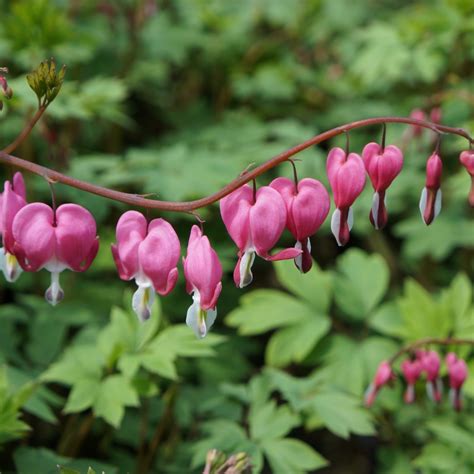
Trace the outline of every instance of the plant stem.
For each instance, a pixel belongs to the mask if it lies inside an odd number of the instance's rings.
[[[396,353],[388,360],[389,364],[393,364],[397,358],[406,353],[412,352],[416,349],[422,346],[430,344],[447,345],[459,345],[466,344],[474,346],[474,339],[466,338],[457,338],[451,337],[445,338],[427,337],[414,342],[407,345],[402,348]]]
[[[99,186],[72,178],[50,169],[8,154],[5,150],[0,152],[0,162],[31,172],[50,180],[56,181],[81,190],[134,206],[174,212],[187,212],[205,207],[218,201],[241,186],[280,164],[300,152],[306,149],[353,129],[385,123],[400,123],[420,126],[434,131],[438,133],[450,133],[466,138],[471,145],[474,140],[464,129],[444,126],[425,121],[402,117],[376,117],[352,122],[332,129],[311,138],[275,156],[262,164],[238,177],[218,191],[206,197],[197,200],[184,202],[174,202],[148,199],[136,194],[122,192]]]
[[[48,104],[40,105],[33,117],[29,120],[23,129],[20,133],[15,139],[15,140],[5,147],[2,151],[3,153],[8,154],[12,153],[29,135],[32,130],[36,124],[42,116],[46,109]]]

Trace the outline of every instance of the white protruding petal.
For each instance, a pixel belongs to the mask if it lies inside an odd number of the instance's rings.
[[[433,383],[429,381],[426,384],[426,390],[428,398],[432,401],[436,400],[435,399],[434,394]]]
[[[349,207],[348,214],[347,222],[349,231],[351,231],[354,223],[354,218],[353,211],[352,207]]]
[[[375,229],[379,229],[378,220],[378,213],[379,209],[380,197],[378,192],[375,192],[373,196],[371,212],[374,223]]]
[[[217,310],[213,309],[205,310],[200,307],[200,293],[195,289],[193,293],[193,304],[188,309],[186,317],[186,323],[195,333],[198,338],[204,338],[215,321],[217,314]]]
[[[301,254],[294,258],[294,260],[295,264],[300,272],[302,272],[302,254]],[[303,249],[302,248],[302,245],[300,241],[297,241],[294,247],[299,250]]]
[[[424,187],[421,194],[419,205],[421,216],[424,222],[424,213],[426,208],[427,196],[427,189],[428,188]]]
[[[155,291],[151,285],[142,285],[144,284],[138,286],[138,288],[134,294],[132,300],[132,307],[141,322],[143,322],[149,319],[151,315],[152,308],[155,298]]]
[[[7,281],[11,283],[15,282],[23,271],[14,255],[6,252],[4,248],[0,248],[0,269],[3,273]]]
[[[239,288],[243,288],[247,286],[251,283],[253,279],[253,275],[251,269],[255,259],[255,250],[252,248],[248,248],[250,249],[245,250],[244,254],[241,258],[239,272],[240,270],[240,277]]]
[[[341,244],[339,240],[340,226],[341,216],[341,212],[337,207],[333,213],[331,220],[331,230],[339,246],[341,246]]]
[[[434,208],[434,218],[432,219],[436,218],[439,214],[441,210],[442,204],[442,193],[441,189],[438,189],[436,193],[435,203]]]
[[[50,287],[46,290],[45,295],[45,300],[53,306],[60,302],[64,297],[64,293],[61,287],[59,282],[59,278],[60,272],[51,272],[51,283]]]

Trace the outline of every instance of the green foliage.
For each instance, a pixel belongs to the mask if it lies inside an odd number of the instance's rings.
[[[403,405],[401,380],[383,390],[371,412],[362,406],[362,397],[380,361],[393,355],[402,345],[427,336],[474,337],[473,270],[474,224],[466,200],[470,177],[458,165],[458,153],[468,145],[464,139],[442,135],[441,147],[443,162],[443,212],[428,228],[420,220],[418,202],[425,178],[425,161],[435,146],[432,132],[411,140],[409,126],[388,125],[387,140],[404,148],[404,170],[387,191],[388,227],[376,232],[367,220],[372,194],[370,182],[354,206],[355,221],[349,250],[338,249],[330,233],[329,218],[312,242],[317,265],[305,276],[297,272],[292,261],[256,262],[254,286],[238,291],[231,282],[236,250],[223,228],[216,206],[202,211],[205,231],[221,257],[225,274],[216,323],[207,339],[198,341],[183,323],[190,300],[181,277],[175,290],[156,305],[152,318],[141,326],[129,308],[134,283],[119,281],[110,254],[117,217],[127,206],[60,185],[55,186],[58,203],[75,202],[89,208],[98,222],[101,248],[92,268],[82,275],[64,271],[65,301],[52,309],[41,296],[49,282],[45,271],[24,275],[14,284],[1,284],[0,377],[0,465],[3,471],[26,473],[201,473],[209,450],[220,449],[224,460],[243,453],[249,456],[255,472],[306,473],[324,469],[336,472],[398,474],[474,471],[472,452],[474,376],[464,384],[464,412],[452,413],[447,400],[433,408],[426,399],[420,381],[414,406]],[[51,99],[62,89],[28,141],[16,150],[18,156],[103,186],[160,199],[193,200],[212,193],[245,170],[330,127],[373,115],[408,115],[413,108],[441,107],[443,123],[472,131],[473,7],[471,0],[384,2],[243,0],[239,2],[176,0],[172,2],[129,1],[0,0],[0,66],[9,66],[8,81],[15,93],[0,116],[0,141],[8,144],[14,139],[37,104],[25,76],[45,61],[28,79],[37,95]],[[298,154],[298,175],[316,177],[326,185],[326,144]],[[359,152],[367,142],[381,139],[379,127],[350,132],[351,151]],[[44,179],[27,176],[28,200],[51,201]],[[184,248],[192,221],[190,216],[164,215],[175,225]],[[291,167],[285,164],[258,179],[260,186],[278,175],[291,176]],[[474,373],[473,351],[466,347],[445,347],[468,359],[470,374]],[[68,67],[67,79],[52,67],[49,57]],[[279,244],[285,247],[295,244],[287,232]],[[344,136],[327,143],[327,147],[344,145]]]

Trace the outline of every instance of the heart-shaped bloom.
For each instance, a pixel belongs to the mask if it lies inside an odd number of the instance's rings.
[[[430,225],[439,214],[441,210],[442,193],[440,188],[442,171],[442,162],[439,155],[435,151],[427,161],[426,168],[426,182],[421,195],[419,206],[422,218],[426,225]]]
[[[407,388],[405,392],[404,397],[405,402],[409,404],[414,402],[415,398],[415,385],[421,374],[423,367],[420,361],[416,359],[412,360],[407,359],[402,362],[401,367],[402,372],[407,383]]]
[[[132,306],[139,319],[143,321],[149,319],[156,292],[162,295],[167,295],[175,286],[178,275],[177,265],[180,255],[180,245],[178,237],[172,226],[166,221],[160,218],[154,219],[148,224],[146,218],[140,213],[136,211],[127,211],[120,218],[116,227],[116,237],[117,243],[112,245],[111,250],[121,280],[129,280],[134,279],[139,289],[133,294]]]
[[[55,211],[49,206],[43,203],[31,203],[19,210],[14,219],[12,230],[14,242],[13,247],[14,253],[24,271],[37,271],[43,268],[51,272],[51,285],[45,293],[45,298],[50,304],[55,305],[63,298],[64,294],[59,283],[59,275],[63,270],[68,269],[78,272],[82,272],[88,269],[97,253],[99,245],[94,218],[88,210],[76,204],[63,204]]]
[[[353,225],[353,218],[352,205],[364,188],[366,179],[364,162],[358,154],[352,153],[346,155],[345,151],[340,148],[333,148],[328,155],[326,168],[336,207],[331,220],[331,229],[336,239],[339,246],[343,246],[349,241],[350,235],[350,231]]]
[[[468,371],[466,362],[462,359],[458,358],[455,353],[449,352],[446,357],[446,364],[447,364],[450,388],[449,398],[455,410],[460,411],[462,407],[462,394],[461,389],[468,376]]]
[[[438,403],[441,401],[442,393],[442,383],[439,377],[440,363],[440,357],[436,351],[431,350],[426,352],[420,351],[418,353],[418,357],[420,361],[427,378],[427,393],[430,399]]]
[[[201,338],[205,336],[215,320],[217,315],[216,304],[222,288],[222,268],[217,254],[211,246],[207,237],[203,235],[202,230],[196,225],[192,227],[187,248],[187,256],[183,260],[184,271],[187,291],[193,296],[193,303],[188,310],[186,320],[186,324],[193,329],[197,337]]]
[[[297,183],[285,177],[280,177],[272,181],[270,186],[278,191],[285,202],[287,213],[286,227],[290,231],[297,241],[295,247],[302,250],[302,254],[295,258],[295,263],[297,267],[301,272],[305,273],[310,270],[312,265],[310,236],[316,233],[328,215],[330,204],[329,195],[324,186],[317,180],[310,178],[305,178]]]
[[[366,145],[363,150],[362,155],[366,170],[372,183],[375,192],[373,198],[372,207],[369,216],[371,222],[376,229],[381,229],[386,225],[387,219],[387,212],[385,202],[385,194],[387,189],[400,172],[403,166],[403,155],[400,149],[393,145],[386,146],[383,150],[379,144],[373,142]]]
[[[234,281],[237,286],[242,288],[250,284],[253,278],[251,268],[256,254],[267,260],[293,259],[302,253],[300,249],[285,249],[274,255],[270,255],[269,252],[277,242],[285,227],[287,216],[285,204],[278,191],[268,186],[261,187],[256,193],[255,200],[252,188],[245,184],[220,201],[220,210],[222,218],[227,230],[239,249],[238,255],[239,259],[234,271]]]
[[[382,387],[390,382],[394,378],[394,374],[391,366],[388,361],[382,361],[379,365],[373,380],[366,391],[365,396],[365,402],[366,406],[371,406],[374,402],[378,393]]]
[[[24,181],[21,173],[17,172],[13,178],[13,184],[6,180],[4,184],[4,191],[0,196],[0,233],[3,237],[3,248],[0,248],[0,268],[4,274],[5,278],[10,282],[14,282],[20,275],[22,270],[13,252],[13,239],[12,230],[13,220],[18,211],[26,205],[26,193]]]
[[[459,159],[461,164],[464,166],[471,178],[471,186],[469,194],[468,199],[470,206],[474,207],[474,150],[466,150],[461,153]]]

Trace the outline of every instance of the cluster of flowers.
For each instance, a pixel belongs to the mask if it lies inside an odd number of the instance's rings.
[[[329,213],[330,201],[328,192],[318,180],[309,177],[299,181],[281,177],[258,189],[245,184],[220,201],[221,216],[229,234],[239,249],[234,275],[235,284],[242,289],[252,282],[252,265],[256,255],[268,260],[294,259],[297,267],[301,272],[308,272],[312,266],[310,237],[317,232]],[[99,245],[94,218],[89,211],[76,204],[64,204],[55,209],[43,203],[27,204],[24,182],[21,173],[16,173],[11,183],[6,180],[0,200],[0,232],[3,236],[3,248],[0,252],[0,267],[8,281],[15,281],[22,270],[34,272],[44,268],[51,272],[51,284],[45,294],[46,300],[55,306],[64,296],[59,281],[59,274],[66,269],[81,272],[88,269],[97,253]],[[149,221],[138,211],[127,211],[118,221],[116,231],[117,243],[111,247],[119,275],[124,280],[135,279],[138,288],[133,297],[132,306],[141,321],[149,318],[155,294],[166,295],[174,288],[178,275],[177,265],[180,257],[180,242],[172,226],[161,218]],[[331,229],[339,245],[347,244],[353,223],[352,205],[364,188],[367,171],[374,189],[373,203],[370,213],[370,220],[376,229],[384,227],[387,221],[385,198],[387,189],[400,172],[403,164],[402,152],[394,144],[386,147],[370,143],[363,148],[362,156],[336,148],[330,150],[327,161],[327,172],[336,208],[331,219]],[[203,337],[216,318],[216,303],[221,291],[222,268],[217,255],[199,227],[193,226],[183,264],[188,292],[193,295],[193,303],[188,311],[186,321],[199,337]],[[442,162],[436,151],[426,162],[426,184],[421,196],[420,207],[422,218],[429,225],[441,210],[441,184]],[[286,227],[296,239],[296,245],[274,254],[269,254]],[[474,179],[474,151],[464,151],[459,159]]]
[[[414,358],[404,360],[401,365],[401,371],[407,384],[404,396],[405,403],[410,404],[415,401],[415,385],[424,373],[425,375],[427,396],[436,403],[440,403],[442,399],[443,386],[440,374],[441,362],[439,354],[433,350],[426,351],[420,350],[416,350]],[[462,407],[462,387],[468,376],[468,371],[466,362],[462,359],[457,357],[456,353],[450,352],[446,355],[445,360],[449,381],[449,398],[452,405],[455,410],[460,411]],[[396,378],[391,364],[387,361],[382,361],[379,366],[372,382],[367,389],[365,396],[365,402],[367,406],[371,406],[374,402],[378,393],[382,387],[390,383]]]

